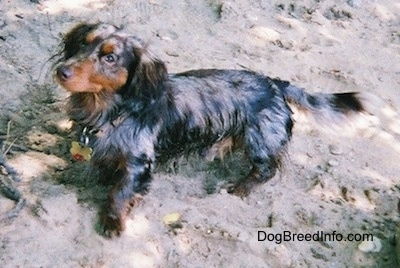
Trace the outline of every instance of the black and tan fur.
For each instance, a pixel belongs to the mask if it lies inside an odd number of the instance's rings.
[[[118,235],[125,229],[125,219],[133,206],[148,190],[154,165],[158,162],[183,153],[228,144],[234,148],[242,147],[252,165],[251,172],[237,183],[231,192],[244,197],[257,185],[266,182],[275,175],[281,157],[292,135],[293,120],[289,102],[322,118],[345,117],[351,113],[363,111],[363,106],[356,93],[324,94],[311,95],[285,81],[270,78],[264,75],[245,70],[200,69],[169,75],[165,64],[151,54],[144,43],[136,37],[124,33],[114,26],[102,24],[79,24],[66,35],[63,42],[63,57],[56,70],[56,80],[71,93],[68,106],[68,114],[75,123],[90,130],[93,134],[89,143],[93,149],[92,166],[100,170],[103,177],[116,178],[117,182],[109,194],[109,201],[101,219],[104,232],[107,236]]]

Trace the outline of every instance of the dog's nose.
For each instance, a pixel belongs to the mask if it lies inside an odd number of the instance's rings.
[[[63,66],[58,67],[56,71],[56,74],[59,79],[63,81],[65,81],[71,78],[73,74],[73,73],[72,69],[66,66],[62,65]]]

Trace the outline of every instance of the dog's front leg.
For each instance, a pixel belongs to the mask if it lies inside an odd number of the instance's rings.
[[[122,169],[123,175],[119,182],[113,187],[109,194],[109,199],[108,203],[103,211],[101,216],[102,230],[106,237],[119,236],[121,232],[125,229],[125,220],[133,206],[141,200],[143,195],[146,193],[151,179],[151,161],[141,157],[134,157],[125,161],[119,166],[123,165]]]

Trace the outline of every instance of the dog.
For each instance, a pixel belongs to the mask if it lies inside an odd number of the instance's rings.
[[[92,149],[91,164],[104,178],[117,180],[109,194],[109,200],[101,215],[102,232],[106,237],[119,236],[125,228],[125,221],[131,209],[148,191],[155,164],[180,154],[221,147],[242,148],[252,167],[247,177],[239,180],[233,187],[230,192],[241,197],[247,196],[254,187],[266,182],[275,175],[292,133],[293,124],[291,104],[324,120],[333,118],[344,119],[351,115],[363,112],[364,108],[362,100],[357,92],[329,94],[310,94],[286,81],[271,78],[255,72],[244,70],[201,69],[172,74],[168,73],[165,63],[151,53],[146,43],[134,36],[124,33],[122,29],[108,24],[90,24],[84,23],[76,26],[66,34],[62,42],[61,58],[55,68],[55,80],[70,93],[66,111],[73,122],[84,129],[81,134]]]

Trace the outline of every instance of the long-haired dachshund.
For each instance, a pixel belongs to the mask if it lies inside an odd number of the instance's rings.
[[[93,150],[91,161],[93,167],[100,170],[100,174],[108,178],[117,178],[117,182],[109,194],[109,201],[100,219],[105,236],[119,235],[125,229],[125,220],[132,207],[148,190],[155,163],[189,151],[204,150],[220,145],[243,149],[252,166],[250,173],[233,187],[232,193],[241,196],[247,196],[254,187],[267,181],[275,175],[282,155],[291,137],[293,124],[290,103],[321,118],[344,118],[351,114],[365,110],[358,93],[320,94],[311,95],[285,81],[270,78],[264,75],[245,70],[200,69],[169,75],[165,64],[150,53],[146,45],[139,38],[124,33],[115,26],[103,24],[79,24],[64,37],[62,58],[56,69],[55,77],[59,84],[71,93],[67,107],[69,117],[84,130],[81,134]]]

